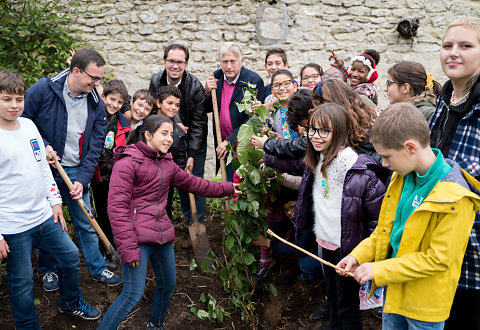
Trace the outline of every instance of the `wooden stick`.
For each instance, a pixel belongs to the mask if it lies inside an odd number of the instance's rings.
[[[86,217],[89,221],[92,226],[99,237],[101,241],[112,257],[116,261],[120,262],[120,258],[117,251],[114,249],[112,244],[111,244],[96,220],[95,219],[92,213],[82,198],[76,200]],[[73,184],[63,168],[56,158],[54,164],[57,170],[66,184],[70,191],[73,189]],[[54,158],[50,155],[46,155],[48,160],[52,160]]]
[[[319,257],[288,241],[282,238],[277,235],[270,229],[269,230],[268,228],[267,233],[271,235],[280,241],[306,254],[324,264],[342,272],[349,276],[354,277],[354,274],[350,272],[347,272],[341,268]]]
[[[219,114],[218,105],[217,101],[216,88],[211,90],[212,103],[213,107],[213,111],[215,126],[216,137],[217,141],[217,145],[219,145],[224,141],[222,141],[220,125]],[[225,163],[225,159],[221,158],[223,159],[219,159],[221,171],[222,181],[226,182],[227,180],[226,167]],[[210,75],[213,76],[213,74]]]

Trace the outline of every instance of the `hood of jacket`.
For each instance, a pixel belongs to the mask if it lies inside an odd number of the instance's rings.
[[[113,159],[115,163],[124,157],[130,157],[142,159],[145,157],[152,159],[161,159],[163,158],[168,159],[172,159],[171,153],[162,154],[150,147],[142,141],[138,141],[137,143],[129,145],[125,145],[119,146],[114,149],[114,155]]]

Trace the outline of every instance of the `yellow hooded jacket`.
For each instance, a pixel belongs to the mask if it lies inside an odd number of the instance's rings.
[[[370,237],[362,241],[351,253],[360,264],[373,261],[372,267],[374,280],[371,292],[382,286],[388,286],[384,312],[398,314],[414,319],[427,322],[441,322],[448,318],[460,275],[464,254],[475,217],[475,213],[480,207],[480,197],[467,189],[467,182],[476,189],[480,191],[480,183],[454,163],[447,160],[452,167],[451,172],[437,184],[421,205],[413,212],[406,222],[396,258],[387,259],[390,251],[390,238],[397,205],[400,199],[404,177],[394,173],[382,204],[377,227]]]

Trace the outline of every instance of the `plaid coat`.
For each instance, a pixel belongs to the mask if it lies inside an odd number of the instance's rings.
[[[456,132],[449,151],[446,157],[453,160],[459,164],[463,169],[476,178],[480,178],[480,98],[465,115],[460,121],[457,127]],[[458,285],[459,288],[473,290],[480,290],[480,215],[477,213],[469,239],[463,263],[461,275]],[[430,122],[430,130],[432,131],[435,126],[440,124],[439,119],[443,111],[450,111],[443,97],[440,97],[437,108]]]

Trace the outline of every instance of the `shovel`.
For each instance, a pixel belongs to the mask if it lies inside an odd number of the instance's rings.
[[[201,265],[205,259],[208,265],[210,261],[207,257],[210,250],[208,238],[205,225],[198,220],[197,210],[194,195],[191,193],[189,193],[189,197],[191,212],[192,224],[188,226],[190,237],[192,241],[192,245],[194,253],[194,255],[197,265]],[[191,174],[191,169],[186,172]]]
[[[216,88],[211,90],[212,103],[213,107],[213,111],[215,126],[214,128],[216,132],[217,145],[219,145],[224,141],[222,141],[220,125],[219,116],[218,104],[217,101]],[[227,180],[226,167],[225,163],[225,159],[221,158],[223,159],[219,159],[221,171],[222,181],[226,182]],[[228,209],[228,204],[227,207]]]
[[[220,125],[218,105],[217,101],[216,88],[211,90],[212,103],[213,107],[213,111],[215,127],[214,128],[216,132],[217,145],[219,145],[224,141],[222,141]],[[222,181],[227,182],[226,166],[224,157],[223,159],[219,159],[221,172]],[[229,200],[227,199],[225,201],[225,205],[227,211],[229,208]],[[210,75],[213,76],[213,74]]]
[[[120,262],[120,258],[117,252],[113,247],[113,246],[105,235],[95,219],[92,213],[82,198],[77,200],[80,207],[94,229],[105,247],[115,261]],[[68,187],[71,191],[73,189],[73,185],[70,179],[59,162],[56,159],[54,164],[57,170]],[[46,155],[48,160],[52,160],[54,158],[50,155]]]

